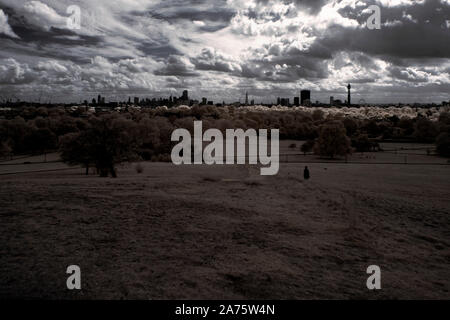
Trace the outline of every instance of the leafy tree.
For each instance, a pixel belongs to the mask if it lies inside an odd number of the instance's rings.
[[[303,152],[306,156],[306,153],[311,152],[313,149],[315,142],[314,140],[307,140],[301,147],[301,152]]]
[[[79,133],[74,133],[70,134],[62,141],[60,149],[62,160],[70,164],[81,164],[88,167],[90,163],[93,163],[102,177],[107,177],[109,172],[113,178],[117,176],[115,166],[121,163],[134,160],[138,158],[137,153],[136,125],[132,120],[128,120],[118,115],[105,115],[100,117],[94,117],[89,120],[89,127]]]
[[[6,157],[10,155],[12,150],[8,142],[4,141],[0,143],[0,157]]]
[[[352,136],[355,134],[358,128],[358,124],[357,123],[353,118],[345,118],[343,121],[343,125],[345,126],[347,135],[351,137]]]
[[[450,125],[450,112],[444,112],[440,114],[439,119],[439,123],[443,125]]]
[[[438,134],[438,129],[435,123],[425,118],[419,118],[416,123],[415,126],[414,136],[418,141],[425,142],[431,142],[435,141],[436,137]]]
[[[49,150],[56,149],[57,145],[57,138],[52,131],[47,128],[40,128],[38,129],[34,128],[25,136],[24,143],[28,151],[34,154],[46,154]]]
[[[367,152],[371,150],[372,146],[372,144],[367,134],[360,134],[358,137],[352,140],[352,145],[356,150],[358,152]]]
[[[5,142],[8,138],[11,141],[10,146],[12,149],[13,153],[21,153],[27,151],[25,147],[24,140],[26,136],[30,129],[25,121],[22,117],[15,117],[14,119],[7,121],[2,122],[2,130],[1,137]]]
[[[443,132],[437,137],[436,142],[436,150],[441,156],[450,157],[450,133],[446,132]]]
[[[398,127],[399,127],[404,130],[404,134],[407,136],[410,136],[414,131],[414,123],[411,119],[407,118],[401,118],[399,122],[398,123]]]
[[[343,156],[348,154],[351,152],[350,145],[350,139],[347,137],[345,128],[341,122],[334,121],[321,126],[320,130],[320,134],[315,144],[314,151],[317,155],[333,158],[336,156]]]
[[[313,112],[312,117],[314,121],[320,121],[324,119],[325,115],[323,111],[319,109],[317,109]]]
[[[83,131],[76,133],[69,133],[65,135],[60,138],[60,156],[62,160],[70,165],[81,165],[86,168],[86,175],[88,175],[90,165],[95,164],[94,151],[93,149],[94,145],[90,142],[91,137],[89,131]]]

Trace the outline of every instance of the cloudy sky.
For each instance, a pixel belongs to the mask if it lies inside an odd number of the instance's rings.
[[[61,102],[74,102],[95,97],[100,93],[110,101],[125,100],[130,96],[149,97],[181,95],[183,89],[188,89],[192,98],[200,99],[204,96],[219,102],[244,101],[246,90],[257,103],[274,101],[279,96],[292,98],[301,89],[311,89],[313,100],[328,101],[330,96],[345,100],[345,85],[350,82],[354,89],[354,101],[364,100],[371,103],[424,102],[439,102],[450,99],[450,0],[96,0],[45,0],[40,1],[0,0],[0,100],[9,99]],[[375,4],[381,8],[381,30],[368,30],[366,21],[372,14],[368,7]],[[69,29],[67,7],[77,5],[81,10],[81,29]]]

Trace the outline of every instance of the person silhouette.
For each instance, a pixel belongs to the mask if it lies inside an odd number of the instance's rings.
[[[305,180],[309,180],[310,176],[310,174],[309,170],[307,166],[305,166],[304,173],[304,178]]]

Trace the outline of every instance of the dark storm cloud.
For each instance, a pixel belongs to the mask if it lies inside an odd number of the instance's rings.
[[[389,8],[382,8],[382,20],[383,26],[378,30],[347,28],[340,26],[332,26],[327,31],[313,46],[312,50],[327,48],[331,50],[357,51],[372,55],[379,55],[390,61],[400,58],[408,59],[437,58],[450,58],[450,31],[446,26],[446,22],[450,17],[450,6],[443,3],[438,0],[429,0],[422,4]],[[344,10],[350,16],[358,16],[359,11],[348,7]],[[360,23],[366,22],[368,14],[357,17]],[[385,23],[397,21],[397,24],[390,25]],[[375,0],[368,3],[377,3]]]
[[[295,3],[298,7],[302,8],[306,8],[311,11],[310,12],[314,14],[320,11],[323,6],[329,2],[328,0],[291,0],[285,2],[291,2]]]
[[[330,1],[327,0],[285,0],[281,2],[288,4],[293,3],[298,7],[302,9],[307,9],[310,13],[315,14],[319,12],[324,5],[328,2]],[[256,0],[256,4],[257,3],[261,5],[268,5],[272,0]]]
[[[393,66],[388,69],[390,73],[390,75],[397,79],[402,80],[404,80],[410,82],[414,82],[418,83],[423,82],[427,82],[428,78],[410,70],[406,70],[398,67]]]
[[[92,36],[79,34],[71,30],[54,27],[50,27],[48,30],[34,26],[27,21],[24,16],[16,12],[14,9],[6,7],[0,7],[8,16],[8,21],[13,30],[20,37],[15,41],[29,43],[33,42],[43,46],[50,44],[58,44],[70,46],[96,46],[101,44],[103,38],[100,36]],[[0,37],[4,37],[1,33]]]
[[[136,45],[136,48],[141,51],[146,55],[152,56],[158,58],[165,58],[171,55],[181,55],[182,53],[177,49],[173,46],[168,43],[143,42]]]
[[[156,71],[155,70],[155,75],[170,76],[194,77],[200,75],[195,71],[194,71],[193,67],[188,60],[180,56],[173,55],[168,58],[164,67]]]
[[[27,21],[24,16],[18,13],[14,9],[7,7],[0,7],[8,16],[8,21],[10,25],[19,38],[11,40],[12,38],[0,33],[0,37],[4,44],[2,50],[8,51],[12,53],[18,53],[44,57],[48,57],[85,63],[90,59],[75,52],[71,52],[70,48],[76,47],[76,46],[85,48],[88,47],[97,48],[103,44],[103,37],[79,34],[71,30],[58,28],[53,26],[48,29],[37,27]]]
[[[145,12],[133,12],[137,15],[145,15],[175,23],[178,20],[203,21],[228,23],[236,12],[233,8],[228,7],[225,0],[191,0],[181,1],[176,0],[172,1],[166,1],[153,6],[152,6],[150,10]]]

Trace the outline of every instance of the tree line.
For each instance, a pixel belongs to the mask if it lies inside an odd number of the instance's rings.
[[[237,128],[248,129],[280,129],[280,139],[307,140],[301,147],[302,152],[311,152],[331,158],[346,155],[354,150],[360,152],[375,151],[379,148],[377,141],[396,139],[402,139],[413,142],[435,143],[437,152],[443,156],[450,157],[450,113],[442,113],[437,121],[432,121],[424,117],[418,117],[414,119],[393,117],[382,119],[359,119],[337,115],[326,115],[321,111],[316,109],[313,113],[300,111],[271,111],[267,112],[247,111],[243,108],[227,107],[196,106],[189,108],[129,110],[124,112],[109,112],[101,114],[90,114],[81,109],[72,111],[61,108],[24,108],[13,119],[0,119],[0,157],[24,154],[41,154],[58,151],[63,161],[72,165],[83,165],[87,173],[90,167],[96,168],[100,176],[116,176],[116,165],[123,162],[139,160],[158,161],[169,161],[172,146],[171,133],[177,128],[184,128],[193,131],[194,120],[202,120],[204,130],[215,128],[222,130]]]

